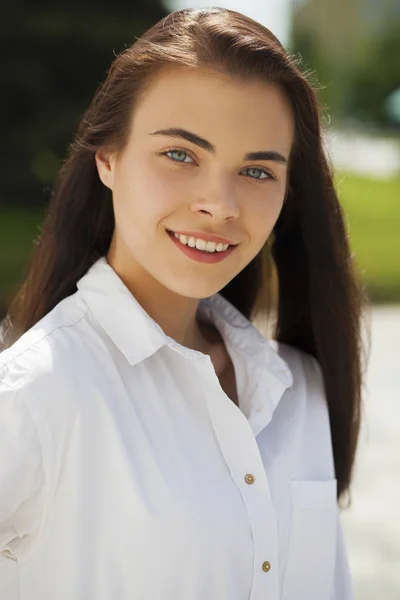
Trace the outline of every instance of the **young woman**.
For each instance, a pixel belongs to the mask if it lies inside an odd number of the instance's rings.
[[[40,238],[34,249],[29,271],[3,325],[3,350],[0,356],[0,597],[9,600],[345,600],[353,598],[350,572],[337,502],[349,492],[360,422],[362,371],[361,317],[368,300],[353,262],[343,216],[321,141],[320,112],[312,84],[268,29],[233,10],[214,9],[175,11],[154,26],[116,59],[86,112],[58,177]],[[276,268],[278,298],[274,339],[268,339],[252,321],[270,309],[274,278],[270,265]]]

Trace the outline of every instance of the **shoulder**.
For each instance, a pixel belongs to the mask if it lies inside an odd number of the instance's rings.
[[[35,353],[38,348],[42,347],[56,337],[58,330],[64,330],[76,326],[81,319],[85,317],[87,310],[87,306],[80,301],[79,295],[77,292],[61,300],[56,306],[27,331],[13,344],[8,348],[0,352],[0,370],[6,365],[11,365],[13,361],[20,360]]]
[[[290,403],[294,399],[296,403],[296,410],[307,418],[311,427],[312,422],[316,424],[329,421],[327,397],[326,394],[323,373],[319,361],[313,356],[300,348],[281,342],[274,340],[270,340],[272,346],[278,356],[291,373],[292,379],[292,383],[287,390],[287,394],[291,398]]]
[[[301,386],[306,386],[307,392],[310,397],[317,397],[320,401],[325,403],[325,391],[323,373],[319,362],[314,356],[299,348],[282,342],[278,342],[275,340],[271,340],[271,344],[278,355],[285,361],[291,372],[293,377],[293,387]]]
[[[304,456],[303,465],[307,465],[308,472],[302,475],[312,478],[325,475],[334,478],[334,472],[332,442],[329,409],[323,373],[320,363],[315,357],[301,349],[281,342],[275,342],[275,348],[280,357],[285,361],[292,373],[293,383],[288,392],[287,402],[290,406],[291,415],[295,413],[299,434],[302,439],[302,444]]]
[[[51,397],[53,403],[66,392],[74,386],[74,379],[84,367],[80,359],[85,351],[82,342],[90,331],[85,318],[87,310],[86,305],[79,301],[77,294],[72,294],[60,302],[46,315],[27,331],[12,345],[0,353],[0,382],[4,390],[12,390],[15,396],[31,410],[35,410],[39,400]]]
[[[32,451],[32,443],[37,448],[36,439],[40,441],[41,453],[45,471],[51,479],[62,460],[63,453],[73,436],[80,419],[83,402],[87,397],[91,382],[88,372],[90,360],[95,361],[93,347],[97,339],[86,316],[87,308],[74,294],[66,298],[23,335],[11,346],[0,354],[0,427],[13,427],[16,432],[15,439],[18,444],[24,439],[20,447],[25,449],[28,457]]]

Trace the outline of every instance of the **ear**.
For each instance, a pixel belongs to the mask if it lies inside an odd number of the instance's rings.
[[[114,167],[114,156],[109,152],[103,149],[99,149],[95,155],[95,160],[99,177],[103,184],[107,187],[112,190],[113,189]]]

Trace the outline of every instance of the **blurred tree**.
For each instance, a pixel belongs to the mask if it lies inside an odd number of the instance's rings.
[[[41,204],[48,201],[52,181],[81,118],[99,83],[103,81],[107,71],[115,56],[167,13],[161,2],[154,0],[100,0],[92,4],[77,0],[59,3],[49,0],[37,0],[33,3],[14,0],[3,5],[0,23],[0,52],[3,59],[2,76],[0,86],[0,113],[2,117],[1,173],[2,189],[0,199],[1,204]]]
[[[300,53],[308,68],[314,71],[320,85],[319,98],[326,107],[330,116],[339,119],[345,115],[350,93],[348,75],[355,66],[360,50],[360,40],[358,24],[358,5],[357,0],[303,0],[299,2],[295,2],[291,41],[290,48],[292,52]]]
[[[357,71],[354,74],[352,103],[349,109],[359,114],[363,120],[367,120],[380,125],[395,123],[388,112],[386,106],[386,101],[390,95],[400,84],[400,28],[395,24],[390,23],[383,35],[372,40]]]
[[[307,0],[293,0],[293,13],[292,36],[290,47],[291,52],[300,54],[309,69],[315,71],[321,86],[319,97],[328,110],[330,116],[338,122],[347,117],[354,117],[379,124],[390,123],[384,107],[386,97],[400,84],[400,0]]]

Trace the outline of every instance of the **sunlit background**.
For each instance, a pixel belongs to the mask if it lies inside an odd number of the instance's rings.
[[[345,211],[352,247],[372,302],[372,348],[364,397],[364,416],[356,465],[351,508],[341,511],[357,600],[400,600],[400,379],[398,375],[400,350],[400,0],[232,0],[216,4],[244,13],[270,28],[290,52],[301,56],[306,69],[313,72],[324,114],[326,148],[336,169],[337,190]],[[14,0],[3,7],[0,22],[0,43],[2,62],[0,105],[2,119],[0,217],[0,319],[4,317],[9,303],[22,278],[33,244],[39,233],[52,182],[83,113],[116,54],[135,41],[140,34],[170,11],[190,6],[213,6],[208,2],[137,0],[97,0],[95,7],[84,0],[70,0],[66,3],[39,0],[29,5],[21,0]]]

